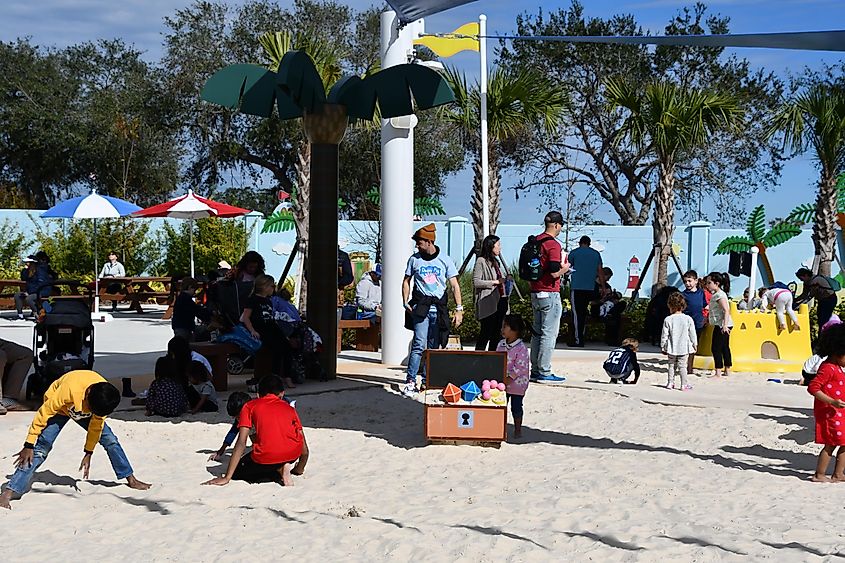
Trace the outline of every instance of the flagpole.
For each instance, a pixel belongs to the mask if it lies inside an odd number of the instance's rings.
[[[490,213],[489,180],[488,146],[487,107],[487,89],[488,85],[486,25],[487,17],[482,13],[479,18],[480,79],[480,104],[481,142],[480,155],[482,174],[482,221],[484,238],[490,234]]]
[[[99,303],[100,299],[99,294],[99,280],[98,257],[98,239],[97,218],[93,218],[94,226],[94,246],[95,278],[94,314],[99,316]]]

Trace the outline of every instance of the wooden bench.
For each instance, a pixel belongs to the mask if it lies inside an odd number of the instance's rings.
[[[14,295],[24,289],[26,285],[22,280],[0,280],[0,309],[15,310]]]
[[[202,355],[210,362],[212,369],[213,385],[217,391],[226,391],[228,388],[228,371],[227,364],[228,356],[239,352],[240,348],[235,344],[228,342],[195,342],[190,344],[190,349]]]
[[[361,320],[340,320],[338,325],[337,342],[337,353],[341,352],[342,331],[346,329],[354,329],[356,332],[356,350],[361,351],[365,351],[378,352],[380,344],[380,322],[373,324],[368,318]]]

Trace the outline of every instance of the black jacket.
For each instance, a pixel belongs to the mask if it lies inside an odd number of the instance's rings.
[[[196,303],[193,296],[188,293],[180,292],[175,299],[171,321],[171,325],[173,329],[186,329],[192,331],[196,328],[195,322],[195,318],[199,318],[207,322],[211,316],[210,311],[205,307]]]
[[[438,329],[437,344],[439,348],[445,348],[448,342],[451,325],[448,308],[448,291],[444,291],[444,294],[440,298],[424,295],[414,287],[410,304],[412,308],[411,313],[406,310],[405,321],[405,328],[409,330],[414,330],[414,318],[421,319],[427,316],[431,306],[435,305],[437,309],[437,325]]]

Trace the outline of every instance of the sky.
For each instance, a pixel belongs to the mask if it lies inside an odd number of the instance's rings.
[[[148,60],[157,60],[162,52],[163,18],[190,4],[188,0],[59,0],[5,0],[0,11],[0,41],[10,41],[20,37],[29,37],[35,44],[60,47],[103,38],[119,38],[143,51]],[[705,2],[712,12],[731,17],[731,33],[750,33],[845,29],[845,0],[712,0]],[[427,18],[426,32],[445,33],[487,14],[489,34],[513,33],[518,13],[536,14],[540,8],[546,13],[569,7],[569,0],[480,0]],[[785,216],[796,204],[812,201],[818,174],[815,163],[807,156],[792,159],[786,163],[778,186],[768,193],[762,192],[746,202],[748,210],[760,203],[766,204],[769,217]],[[582,0],[587,16],[606,17],[621,13],[634,13],[638,22],[654,34],[662,34],[664,26],[681,7],[692,5],[676,0]],[[727,49],[726,54],[734,53],[749,60],[753,66],[769,69],[785,77],[789,73],[800,73],[805,66],[818,67],[823,63],[836,63],[842,60],[842,54],[758,49]],[[537,211],[542,204],[537,194],[522,195],[516,202],[511,188],[519,180],[511,174],[503,177],[502,223],[540,224],[544,212]],[[447,179],[444,206],[449,216],[468,215],[472,176],[468,169]],[[465,71],[470,78],[478,76],[478,53],[462,53],[446,61]],[[609,223],[618,223],[617,219],[606,204],[598,208],[595,217]],[[371,0],[346,0],[346,4],[356,10],[380,4]],[[288,0],[279,0],[282,5],[290,5]],[[229,4],[239,4],[242,0],[231,0]],[[491,63],[496,62],[491,50]]]

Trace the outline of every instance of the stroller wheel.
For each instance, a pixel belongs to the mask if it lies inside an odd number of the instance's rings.
[[[244,363],[243,359],[237,356],[232,355],[227,358],[227,369],[229,374],[236,375],[240,375],[244,370]]]

